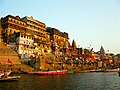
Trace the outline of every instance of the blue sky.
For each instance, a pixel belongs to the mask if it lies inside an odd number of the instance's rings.
[[[69,41],[72,42],[73,38],[76,42],[78,47],[79,44],[81,48],[82,47],[87,48],[91,45],[90,49],[91,48],[93,48],[94,51],[99,51],[101,46],[103,46],[106,52],[108,50],[111,52],[116,53],[120,53],[120,7],[120,0],[0,0],[0,17],[3,17],[9,14],[14,15],[14,16],[18,15],[21,17],[28,16],[32,16],[36,19],[45,23],[46,23],[47,27],[53,27],[59,29],[60,31],[69,33]]]

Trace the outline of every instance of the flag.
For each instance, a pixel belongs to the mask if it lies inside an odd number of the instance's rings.
[[[12,64],[12,63],[8,57],[8,61],[7,64]]]
[[[93,47],[91,50],[92,53],[93,49]]]

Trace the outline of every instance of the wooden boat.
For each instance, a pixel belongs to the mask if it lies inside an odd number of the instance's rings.
[[[119,77],[120,75],[120,71],[118,71]]]
[[[59,75],[66,74],[67,70],[57,70],[57,75]]]
[[[0,78],[4,75],[4,71],[0,71]],[[7,72],[7,76],[8,75],[13,71],[10,70],[5,71]]]
[[[88,70],[91,72],[118,72],[120,70],[116,69],[109,69],[101,70],[103,69],[99,69],[97,70]]]
[[[120,70],[116,69],[108,69],[104,70],[104,72],[118,72]]]
[[[98,70],[88,70],[91,72],[104,72],[104,70],[100,70],[102,69]]]
[[[65,73],[69,74],[73,74],[74,72],[74,70],[69,70]]]
[[[16,81],[22,77],[20,76],[10,76],[7,78],[0,78],[0,81]]]
[[[66,73],[68,71],[66,70],[57,70],[51,71],[47,70],[49,71],[37,71],[31,72],[27,72],[25,73],[30,74],[43,75],[61,75]],[[46,61],[44,56],[44,70],[46,70]]]
[[[66,70],[56,70],[54,71],[41,71],[31,72],[27,72],[27,74],[31,74],[42,75],[61,75],[66,73],[68,71]]]

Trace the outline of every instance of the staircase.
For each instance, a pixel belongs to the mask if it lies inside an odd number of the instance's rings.
[[[19,61],[18,53],[16,52],[11,48],[10,47],[5,45],[4,43],[0,43],[0,64],[7,64],[8,62],[8,58],[12,63],[13,64],[21,64],[20,59]]]

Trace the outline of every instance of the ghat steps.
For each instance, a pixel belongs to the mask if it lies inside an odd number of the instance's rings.
[[[4,43],[0,43],[0,64],[7,64],[9,59],[12,63],[13,64],[21,64],[20,60],[18,56],[18,53],[16,52],[11,48],[10,47],[5,45]]]

